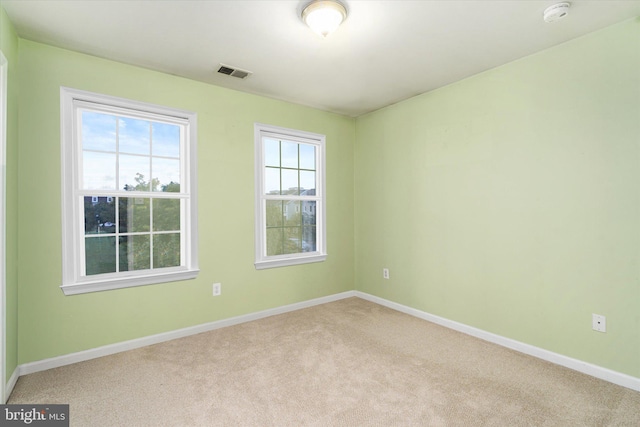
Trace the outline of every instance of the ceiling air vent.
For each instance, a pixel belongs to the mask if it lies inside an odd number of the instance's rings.
[[[242,79],[248,78],[247,77],[252,74],[252,72],[234,67],[228,66],[229,65],[220,64],[220,66],[217,72],[223,74]]]

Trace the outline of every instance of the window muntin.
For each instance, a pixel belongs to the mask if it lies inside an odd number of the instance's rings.
[[[256,268],[266,268],[326,260],[324,217],[324,150],[325,136],[264,125],[256,125]]]
[[[195,113],[62,88],[63,208],[63,290],[69,294],[194,278],[197,273],[197,261],[195,201]]]

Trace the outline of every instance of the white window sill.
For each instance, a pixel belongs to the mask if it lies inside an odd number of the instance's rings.
[[[138,276],[121,277],[95,280],[86,280],[74,283],[64,284],[60,287],[66,296],[72,295],[110,290],[161,283],[193,279],[198,275],[200,269],[185,270],[161,273],[155,273],[146,275]]]
[[[296,265],[304,264],[309,263],[322,262],[326,260],[327,256],[326,254],[320,254],[318,255],[307,256],[297,257],[290,257],[257,261],[255,263],[255,267],[257,270],[264,269],[273,268]]]

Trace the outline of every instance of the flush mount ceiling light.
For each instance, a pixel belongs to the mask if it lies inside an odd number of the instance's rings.
[[[544,11],[543,15],[545,22],[549,23],[554,22],[563,18],[567,16],[570,7],[570,3],[566,2],[555,4],[549,7]]]
[[[305,7],[302,12],[302,20],[315,32],[321,35],[322,37],[326,37],[337,29],[347,16],[347,10],[342,4],[335,0],[314,0]]]

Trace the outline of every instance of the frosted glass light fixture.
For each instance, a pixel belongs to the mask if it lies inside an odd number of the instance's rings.
[[[346,8],[342,4],[335,0],[314,0],[305,7],[302,12],[302,20],[315,32],[324,37],[326,37],[337,29],[347,16]]]

